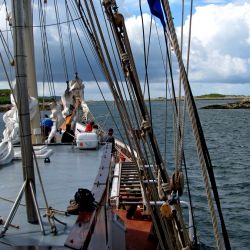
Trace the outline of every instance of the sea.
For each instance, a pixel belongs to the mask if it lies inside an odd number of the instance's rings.
[[[222,104],[230,102],[235,102],[235,100],[197,100],[196,104],[213,167],[222,210],[232,249],[250,249],[250,126],[250,109],[227,110],[225,109],[201,109],[205,106],[215,104]],[[216,243],[213,236],[213,230],[206,196],[194,138],[188,115],[185,115],[184,144],[183,142],[189,184],[191,192],[195,218],[194,219],[196,227],[198,239],[207,246],[216,247]],[[154,132],[163,158],[166,162],[166,167],[169,176],[173,173],[175,166],[175,141],[173,121],[173,107],[169,101],[167,104],[167,110],[165,102],[157,101],[152,101],[151,106]],[[118,137],[123,137],[124,133],[117,110],[113,102],[89,102],[90,109],[96,119],[102,126],[105,129],[112,127]],[[0,136],[4,128],[4,124],[2,120],[3,113],[0,113]],[[187,201],[187,190],[185,190],[182,199]],[[108,114],[107,104],[112,113],[112,117]],[[188,212],[184,210],[184,214]]]

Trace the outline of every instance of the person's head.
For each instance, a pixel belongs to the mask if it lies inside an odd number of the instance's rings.
[[[98,125],[96,124],[94,124],[93,127],[94,129],[98,129]]]
[[[46,114],[43,116],[46,118],[48,118],[48,115]]]
[[[111,127],[108,131],[108,135],[113,135],[113,129]]]
[[[94,125],[94,121],[91,121],[90,124],[92,127]]]

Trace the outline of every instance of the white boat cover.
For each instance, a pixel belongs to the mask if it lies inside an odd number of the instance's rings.
[[[98,147],[98,135],[94,132],[84,132],[77,134],[76,139],[76,143],[78,148],[81,149],[94,149]]]

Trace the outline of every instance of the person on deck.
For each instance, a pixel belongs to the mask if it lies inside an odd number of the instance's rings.
[[[98,130],[99,128],[97,124],[94,124],[93,126],[93,130],[92,131],[98,134]]]
[[[48,137],[49,134],[53,125],[53,121],[49,118],[47,114],[45,114],[43,119],[42,119],[40,124],[41,126],[42,131],[42,135],[45,137]]]
[[[108,131],[107,135],[105,135],[103,139],[103,143],[110,142],[108,143],[112,143],[112,151],[110,152],[115,153],[116,149],[115,151],[115,139],[113,135],[113,130],[111,127]]]
[[[87,124],[85,130],[85,132],[92,132],[94,124],[94,122],[92,121],[88,123]]]
[[[74,132],[75,131],[71,130],[71,126],[72,125],[68,124],[66,126],[66,131],[63,133],[61,141],[63,143],[69,143],[73,142],[75,138]]]

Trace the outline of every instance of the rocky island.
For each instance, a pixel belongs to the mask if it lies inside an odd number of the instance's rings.
[[[232,103],[222,104],[215,104],[206,106],[201,108],[202,109],[250,109],[250,98],[246,98],[241,101],[236,102]]]
[[[203,107],[200,109],[250,109],[250,98],[249,96],[237,95],[225,95],[214,93],[210,94],[208,94],[194,97],[195,100],[226,100],[230,101],[234,100],[236,101],[232,103],[220,104],[214,104]],[[167,100],[163,97],[160,97],[152,99],[154,101],[163,101]]]

